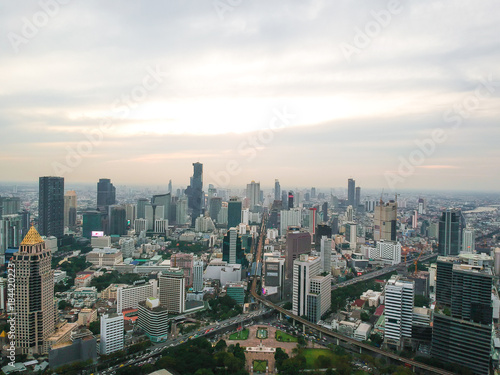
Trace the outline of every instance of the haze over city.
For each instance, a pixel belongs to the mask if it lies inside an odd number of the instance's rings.
[[[355,175],[365,188],[413,189],[496,190],[500,185],[498,170],[499,108],[498,29],[500,10],[496,2],[363,2],[353,7],[350,2],[304,1],[269,3],[243,1],[222,8],[218,2],[151,3],[147,6],[132,2],[61,2],[57,10],[45,11],[38,2],[6,3],[0,17],[3,33],[1,58],[4,73],[0,79],[0,168],[4,181],[35,182],[41,175],[63,175],[67,182],[93,182],[105,175],[118,184],[165,184],[170,180],[187,186],[192,161],[204,163],[206,184],[242,186],[252,179],[270,187],[276,177],[286,186],[344,186],[345,179]],[[229,173],[231,179],[225,182],[220,173]]]

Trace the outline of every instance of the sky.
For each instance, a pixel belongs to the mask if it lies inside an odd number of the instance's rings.
[[[43,0],[2,3],[0,11],[0,181],[36,182],[39,176],[52,175],[63,176],[70,183],[95,182],[100,178],[111,178],[115,184],[166,185],[171,178],[175,186],[188,185],[193,162],[204,163],[204,183],[222,187],[241,186],[253,180],[270,187],[277,177],[283,186],[344,186],[350,176],[361,186],[391,191],[406,189],[499,190],[500,130],[500,7],[497,1],[335,1],[321,0],[253,1],[248,0],[114,1]]]

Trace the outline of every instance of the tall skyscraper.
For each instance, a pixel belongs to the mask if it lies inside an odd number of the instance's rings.
[[[50,250],[46,248],[43,240],[34,227],[31,227],[26,236],[21,243],[19,250],[12,258],[16,270],[14,311],[16,319],[16,348],[20,349],[22,354],[47,354],[49,350],[48,339],[55,329],[54,279],[51,263],[52,256]]]
[[[328,222],[328,202],[324,202],[322,206],[322,221],[324,222]]]
[[[414,282],[400,278],[396,275],[391,277],[386,286],[385,293],[385,334],[384,339],[386,343],[400,347],[404,346],[404,340],[411,340],[414,302]]]
[[[356,202],[355,199],[355,180],[351,178],[349,179],[348,180],[348,204],[354,207],[355,207]]]
[[[139,198],[137,202],[137,218],[140,219],[145,219],[145,206],[149,204],[149,200],[145,198]]]
[[[82,233],[83,237],[90,239],[92,237],[91,234],[94,231],[103,231],[103,213],[96,211],[88,211],[83,213],[82,222],[83,220],[82,229]]]
[[[328,236],[322,236],[320,240],[320,251],[322,263],[322,272],[332,273],[331,272],[331,268],[332,246],[332,239],[327,237]]]
[[[21,215],[4,215],[0,220],[0,255],[4,255],[7,248],[12,247],[18,247],[22,239],[22,219]]]
[[[311,190],[310,198],[312,199],[316,199],[316,188],[314,187],[312,187]]]
[[[243,264],[245,259],[243,250],[242,246],[241,237],[239,236],[236,228],[232,226],[228,231],[224,237],[223,242],[223,257],[222,259],[230,264]]]
[[[186,287],[184,273],[182,269],[175,267],[173,267],[168,270],[161,273],[159,277],[159,286],[160,304],[167,309],[170,314],[182,314],[185,310],[185,289]]]
[[[280,199],[281,201],[281,189],[280,184],[278,179],[275,179],[275,187],[274,191],[275,197],[274,199],[279,201]]]
[[[171,196],[172,194],[172,181],[170,178],[168,185],[168,192]]]
[[[203,192],[203,164],[196,162],[198,163],[193,163],[194,173],[193,171],[193,176],[190,181],[190,185],[186,190],[186,194],[188,198],[188,207],[191,214],[191,226],[194,227],[197,216],[198,218],[202,213],[202,206],[204,201]]]
[[[195,292],[199,292],[203,291],[203,274],[204,262],[200,259],[196,259],[193,263],[193,291]]]
[[[397,235],[396,231],[397,217],[397,202],[392,200],[385,204],[380,200],[380,205],[375,207],[374,218],[374,240],[377,241],[381,240],[396,241]]]
[[[77,203],[77,199],[76,192],[72,190],[67,192],[64,197],[64,227],[73,227],[76,225]]]
[[[310,253],[312,240],[311,236],[309,232],[295,231],[288,231],[286,239],[286,251],[285,255],[286,269],[286,275],[289,280],[293,275],[293,262],[302,254]]]
[[[444,211],[439,222],[438,249],[439,254],[443,256],[458,255],[462,248],[461,244],[465,220],[460,210],[456,209],[449,209]]]
[[[222,198],[220,197],[212,197],[210,201],[210,203],[209,216],[213,219],[211,220],[217,221],[218,216],[220,211],[222,207]]]
[[[361,189],[360,187],[356,187],[355,190],[355,207],[356,211],[361,203]]]
[[[238,227],[241,222],[242,208],[242,202],[236,197],[231,197],[228,203],[228,228],[234,227]]]
[[[293,191],[289,191],[288,196],[288,209],[290,209],[294,208],[294,195]]]
[[[97,185],[97,206],[99,209],[108,207],[108,206],[116,204],[116,190],[112,183],[111,183],[110,179],[100,179]]]
[[[54,236],[58,238],[62,238],[64,234],[64,178],[60,177],[39,177],[39,206],[38,229],[40,234],[44,236]]]
[[[100,321],[100,336],[101,340],[100,345],[100,351],[101,355],[107,355],[117,351],[123,350],[124,346],[124,316],[121,314],[112,314],[108,315],[102,315]]]
[[[489,370],[492,336],[492,311],[492,290],[493,276],[491,268],[465,263],[454,257],[438,257],[436,275],[436,307],[434,311],[433,329],[431,353],[432,357],[448,362],[455,363],[468,367],[476,374],[489,374]]]
[[[307,314],[307,295],[310,289],[310,278],[319,275],[321,272],[321,259],[318,257],[313,257],[303,254],[293,261],[293,293],[292,302],[293,300],[292,310],[295,315],[302,316]]]
[[[467,253],[473,253],[475,250],[475,234],[473,229],[471,228],[466,228],[463,232],[462,248],[462,252]]]
[[[283,190],[282,191],[281,193],[282,207],[285,210],[289,209],[288,208],[288,198],[287,191]]]
[[[176,207],[176,223],[182,225],[186,224],[188,217],[188,200],[186,196],[180,196],[178,200]]]
[[[109,235],[123,235],[127,234],[127,227],[126,212],[125,207],[118,205],[113,205],[109,207]]]
[[[260,182],[257,182],[253,181],[249,184],[247,184],[246,195],[249,200],[250,204],[250,210],[254,210],[256,205],[260,205],[260,197],[261,193],[260,188]]]

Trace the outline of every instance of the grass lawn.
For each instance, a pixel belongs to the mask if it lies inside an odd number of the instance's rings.
[[[306,368],[311,369],[315,368],[315,362],[318,357],[322,355],[328,357],[332,358],[332,360],[336,359],[334,354],[331,350],[327,349],[305,349],[304,348],[303,353],[306,359]]]
[[[296,342],[298,341],[297,337],[290,335],[282,331],[277,330],[275,334],[275,337],[277,341],[284,342]]]
[[[244,340],[248,339],[249,334],[249,330],[248,329],[244,329],[244,330],[237,332],[234,333],[229,336],[229,340]]]
[[[253,363],[253,371],[256,372],[266,372],[267,362],[268,361],[262,360],[254,360]]]

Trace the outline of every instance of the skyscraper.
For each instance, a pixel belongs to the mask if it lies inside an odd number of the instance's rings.
[[[286,263],[286,274],[287,278],[291,278],[293,274],[293,262],[302,254],[310,253],[312,240],[311,236],[309,232],[293,231],[288,231],[286,239],[286,251],[285,255]]]
[[[199,292],[203,291],[203,271],[204,263],[202,260],[198,259],[193,261],[193,291],[195,292]]]
[[[126,211],[125,207],[118,205],[113,205],[109,207],[109,235],[123,235],[127,234],[127,228]]]
[[[238,227],[241,222],[242,206],[242,202],[236,197],[231,197],[228,203],[228,228],[234,227]]]
[[[394,274],[386,285],[385,294],[385,332],[384,339],[386,343],[400,347],[403,347],[405,339],[411,339],[413,314],[414,296],[414,282],[408,280],[402,279],[398,276]]]
[[[172,195],[172,181],[170,178],[168,185],[168,193]]]
[[[202,207],[204,199],[203,194],[203,164],[196,162],[198,163],[193,163],[194,173],[193,171],[193,176],[190,180],[190,186],[188,186],[186,190],[186,194],[188,197],[188,207],[191,214],[191,226],[194,227],[197,216],[198,218],[202,213]]]
[[[159,288],[160,304],[167,309],[170,314],[182,314],[185,309],[185,279],[183,270],[177,267],[173,267],[168,270],[161,273],[159,277]]]
[[[77,202],[76,192],[72,190],[67,192],[64,197],[64,227],[74,227],[76,224]]]
[[[51,252],[46,248],[43,240],[34,227],[31,227],[26,236],[21,243],[19,250],[12,258],[16,270],[14,311],[16,318],[16,348],[20,349],[22,354],[47,354],[49,349],[48,339],[55,329],[54,276],[51,267]]]
[[[458,255],[462,248],[461,242],[462,240],[462,232],[464,227],[465,221],[460,210],[456,209],[448,209],[443,212],[439,222],[438,251],[441,256]]]
[[[473,370],[475,374],[489,374],[489,370],[492,336],[492,289],[493,277],[491,268],[461,262],[458,258],[450,257],[438,257],[436,276],[436,306],[434,314],[431,355],[437,359],[466,366]]]
[[[210,203],[209,216],[216,222],[220,211],[222,207],[222,198],[220,197],[212,197],[211,201],[210,199]]]
[[[361,203],[361,189],[360,187],[356,187],[355,190],[355,207],[356,211]]]
[[[100,345],[100,353],[103,355],[107,355],[114,352],[118,351],[123,350],[124,346],[124,316],[121,314],[111,314],[109,315],[102,315],[100,321],[100,336],[101,340]]]
[[[100,179],[97,185],[97,206],[99,209],[107,207],[116,203],[116,190],[112,183],[111,183],[110,179]]]
[[[294,208],[294,196],[293,191],[289,191],[288,196],[288,209],[290,209]]]
[[[243,264],[245,259],[244,256],[244,252],[242,248],[242,244],[241,237],[239,236],[235,227],[231,227],[228,231],[224,237],[223,242],[223,257],[222,259],[230,264]]]
[[[322,206],[322,221],[324,222],[328,222],[328,202],[324,202]]]
[[[468,228],[463,231],[462,250],[462,252],[467,253],[473,253],[475,249],[475,234],[473,229],[472,228]]]
[[[316,188],[314,187],[311,188],[311,193],[310,195],[311,199],[316,199]]]
[[[60,177],[39,177],[39,210],[38,225],[39,233],[44,236],[54,236],[58,238],[62,238],[64,233],[64,178]]]
[[[249,197],[250,206],[250,210],[254,210],[255,206],[260,204],[260,182],[251,181],[251,183],[247,184],[246,195],[248,199]]]
[[[139,198],[137,202],[137,218],[140,219],[145,219],[145,208],[148,203],[149,205],[149,200],[145,198]]]
[[[278,179],[275,179],[275,187],[274,191],[275,197],[274,199],[279,201],[280,199],[281,201],[281,189],[280,184]]]
[[[374,218],[374,240],[377,241],[381,240],[396,241],[397,206],[397,202],[392,200],[385,204],[380,200],[380,205],[375,207]]]
[[[355,180],[351,178],[349,179],[348,180],[348,204],[354,207],[355,207],[356,202],[355,199]]]

